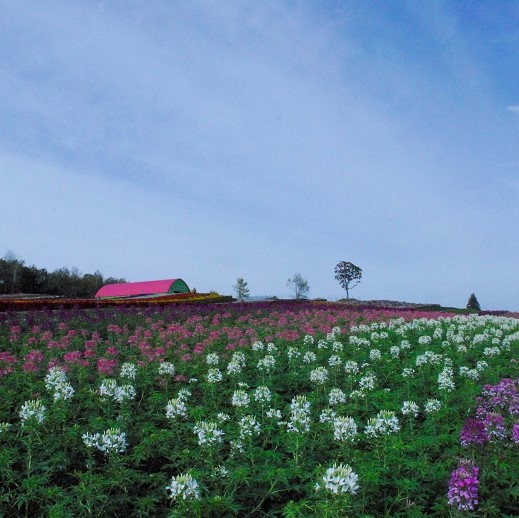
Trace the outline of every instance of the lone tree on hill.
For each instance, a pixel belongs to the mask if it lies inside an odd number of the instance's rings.
[[[349,298],[349,290],[353,288],[360,283],[360,280],[362,276],[362,269],[350,262],[342,261],[336,265],[335,270],[335,277],[339,282],[342,288],[346,290],[347,298]]]
[[[303,279],[300,273],[295,273],[292,278],[288,279],[287,284],[289,288],[294,294],[294,299],[306,299],[308,295],[310,288],[308,284],[308,281]]]
[[[249,290],[247,287],[247,282],[243,279],[244,278],[238,277],[236,283],[233,287],[235,291],[236,295],[239,300],[242,300],[249,297]]]
[[[469,298],[467,304],[466,308],[468,309],[472,309],[480,311],[481,310],[480,305],[474,293],[472,293]]]

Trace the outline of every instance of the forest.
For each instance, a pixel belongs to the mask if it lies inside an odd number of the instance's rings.
[[[64,296],[70,298],[91,298],[104,284],[127,282],[124,278],[104,277],[100,271],[82,274],[76,267],[62,267],[52,271],[48,271],[44,268],[40,268],[34,265],[26,265],[25,261],[17,256],[10,250],[0,261],[0,295],[23,294]]]

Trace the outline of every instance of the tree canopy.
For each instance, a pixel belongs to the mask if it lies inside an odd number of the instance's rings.
[[[289,288],[294,294],[294,299],[304,299],[308,298],[308,295],[310,288],[307,280],[303,279],[300,273],[295,273],[292,278],[288,279],[287,284]]]
[[[342,261],[336,265],[335,270],[335,277],[339,282],[342,288],[346,290],[347,298],[349,298],[349,290],[353,288],[360,283],[360,279],[362,278],[362,269],[350,262]]]
[[[33,265],[27,266],[24,261],[16,256],[12,251],[8,251],[0,261],[0,294],[38,294],[63,296],[73,298],[87,298],[94,297],[95,293],[105,284],[125,282],[127,280],[110,277],[106,278],[98,271],[93,273],[81,274],[78,269],[74,267],[70,269],[66,267],[59,268],[49,273],[45,268],[39,268]]]

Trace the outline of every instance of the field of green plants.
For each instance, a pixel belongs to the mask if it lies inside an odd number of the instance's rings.
[[[459,315],[401,310],[352,309],[339,304],[296,303],[213,304],[209,305],[26,311],[0,313],[0,517],[102,517],[367,517],[474,516],[509,518],[519,516],[519,317],[488,315]]]

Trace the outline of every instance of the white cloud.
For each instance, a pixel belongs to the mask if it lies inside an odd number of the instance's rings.
[[[506,109],[511,112],[519,114],[519,105],[508,105]]]

